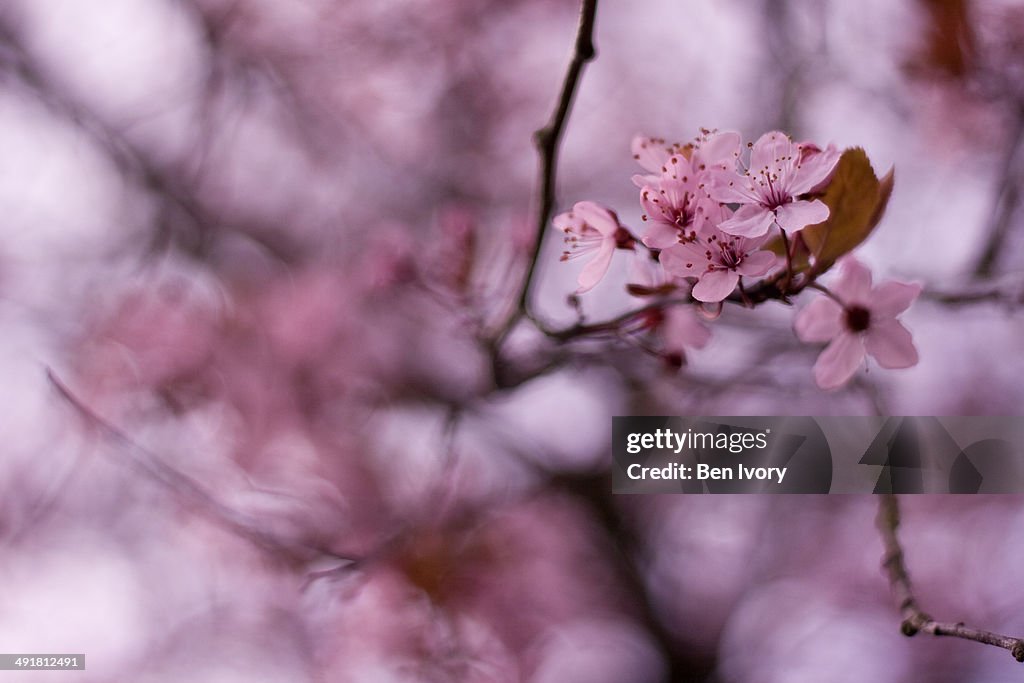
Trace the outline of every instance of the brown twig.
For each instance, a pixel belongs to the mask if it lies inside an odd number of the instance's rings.
[[[950,636],[1000,647],[1008,650],[1017,661],[1024,662],[1024,639],[1007,636],[966,626],[962,623],[939,622],[923,611],[917,601],[907,569],[903,550],[896,535],[900,520],[898,501],[895,495],[883,494],[879,501],[879,512],[877,522],[885,550],[882,565],[887,575],[902,616],[901,630],[906,637],[922,632],[937,636]]]
[[[558,153],[562,136],[584,65],[597,56],[593,38],[597,5],[597,0],[582,0],[573,56],[564,77],[562,87],[555,108],[546,125],[534,133],[533,141],[539,155],[538,189],[538,201],[533,242],[515,309],[500,328],[496,336],[495,347],[500,346],[501,341],[518,320],[525,316],[529,317],[529,297],[535,272],[547,229],[548,222],[554,209]]]

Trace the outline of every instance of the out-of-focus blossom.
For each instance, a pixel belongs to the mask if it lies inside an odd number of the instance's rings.
[[[873,288],[869,269],[852,257],[846,257],[841,263],[841,275],[830,289],[838,301],[831,298],[818,298],[800,312],[795,321],[795,333],[804,342],[830,342],[815,364],[814,373],[817,384],[824,389],[836,388],[846,383],[861,364],[866,354],[873,356],[881,367],[891,369],[911,367],[918,362],[918,355],[910,333],[896,318],[910,306],[921,292],[921,285],[888,280]]]
[[[690,276],[700,278],[692,292],[693,297],[699,301],[711,303],[722,301],[736,288],[741,276],[756,277],[766,274],[776,263],[777,257],[774,253],[761,249],[768,237],[749,238],[726,234],[715,228],[709,235],[698,242],[680,244],[662,251],[660,261],[668,274],[680,277]]]
[[[436,221],[437,236],[433,251],[430,255],[428,268],[430,275],[446,288],[455,293],[464,294],[469,287],[475,264],[477,233],[477,219],[470,207],[463,205],[448,205],[439,212]]]
[[[557,215],[553,220],[555,227],[566,233],[565,242],[568,247],[560,259],[564,261],[579,256],[594,254],[579,276],[577,293],[583,293],[593,288],[605,274],[609,266],[613,254],[616,248],[633,249],[635,240],[629,231],[621,225],[615,212],[589,201],[583,201],[575,204],[571,211]]]
[[[636,321],[637,330],[652,330],[659,340],[659,354],[671,367],[681,367],[685,362],[687,348],[700,349],[705,347],[711,339],[711,329],[701,321],[694,306],[685,304],[665,307],[646,307]],[[648,254],[643,254],[632,260],[630,282],[626,290],[635,296],[646,297],[667,295],[685,282],[671,277],[662,266]]]
[[[678,360],[680,365],[685,358],[685,352],[686,348],[700,349],[705,347],[711,339],[712,335],[711,330],[700,319],[694,307],[687,305],[668,307],[664,312],[664,318],[658,329],[660,334],[664,350],[670,360]]]
[[[717,201],[742,204],[733,216],[718,227],[726,233],[747,237],[756,237],[766,234],[776,223],[783,231],[794,232],[826,220],[829,215],[829,208],[819,200],[806,200],[798,198],[823,182],[833,171],[840,157],[839,151],[831,146],[821,151],[808,143],[794,144],[787,135],[778,130],[763,134],[752,146],[749,169],[744,175],[731,172],[715,174],[709,189],[710,195]]]

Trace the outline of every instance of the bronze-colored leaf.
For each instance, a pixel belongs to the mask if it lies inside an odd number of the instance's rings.
[[[806,228],[799,233],[814,259],[812,274],[819,274],[825,271],[838,259],[855,248],[867,238],[881,219],[893,189],[894,173],[892,169],[879,181],[864,150],[860,148],[851,148],[843,152],[833,177],[821,198],[830,210],[829,218],[825,222]]]

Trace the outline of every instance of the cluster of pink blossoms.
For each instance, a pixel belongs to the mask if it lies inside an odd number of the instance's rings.
[[[802,230],[828,220],[831,210],[819,197],[828,187],[842,155],[833,144],[824,149],[810,142],[794,143],[786,134],[773,130],[747,146],[750,155],[745,163],[739,133],[705,131],[689,145],[667,144],[664,140],[637,136],[631,145],[634,158],[647,173],[634,176],[647,229],[639,239],[621,223],[615,211],[587,200],[554,218],[554,225],[565,233],[566,248],[562,260],[590,254],[591,258],[579,275],[577,294],[589,291],[603,278],[617,249],[635,252],[639,246],[647,250],[643,261],[656,263],[656,274],[645,268],[644,282],[630,288],[655,297],[685,291],[698,306],[664,305],[655,316],[645,312],[649,328],[659,328],[665,358],[683,359],[682,347],[702,348],[711,336],[696,314],[700,306],[728,301],[749,305],[744,278],[782,283],[781,298],[789,298],[813,283],[816,276],[798,278],[791,260]],[[846,255],[834,292],[816,284],[828,295],[810,304],[796,319],[798,337],[805,342],[832,341],[819,358],[814,371],[820,387],[833,389],[849,381],[868,352],[885,368],[909,367],[918,361],[909,333],[894,317],[908,308],[920,291],[918,286],[889,281],[872,290],[869,271],[852,257]]]

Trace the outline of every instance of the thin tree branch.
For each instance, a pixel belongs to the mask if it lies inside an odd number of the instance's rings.
[[[582,0],[573,56],[565,75],[557,103],[546,125],[534,133],[533,140],[539,156],[538,193],[534,240],[515,309],[499,329],[494,346],[497,347],[517,321],[525,316],[529,317],[529,296],[537,264],[547,230],[547,225],[554,208],[558,152],[565,126],[584,66],[597,55],[593,40],[597,4],[597,0]]]
[[[1024,662],[1024,639],[1007,636],[966,626],[962,623],[938,622],[922,610],[915,596],[905,561],[904,553],[897,536],[900,519],[898,500],[894,494],[884,494],[879,501],[879,512],[877,522],[885,550],[882,565],[886,573],[902,617],[901,630],[906,637],[922,632],[937,636],[951,636],[1007,649],[1017,661]]]
[[[47,379],[58,393],[85,421],[91,428],[117,446],[127,455],[129,464],[191,503],[190,509],[204,514],[208,518],[265,550],[301,563],[313,559],[331,558],[345,563],[350,568],[358,564],[360,560],[314,543],[284,538],[261,529],[255,521],[221,503],[196,481],[163,462],[160,458],[140,445],[96,413],[71,391],[52,369],[46,368]]]

